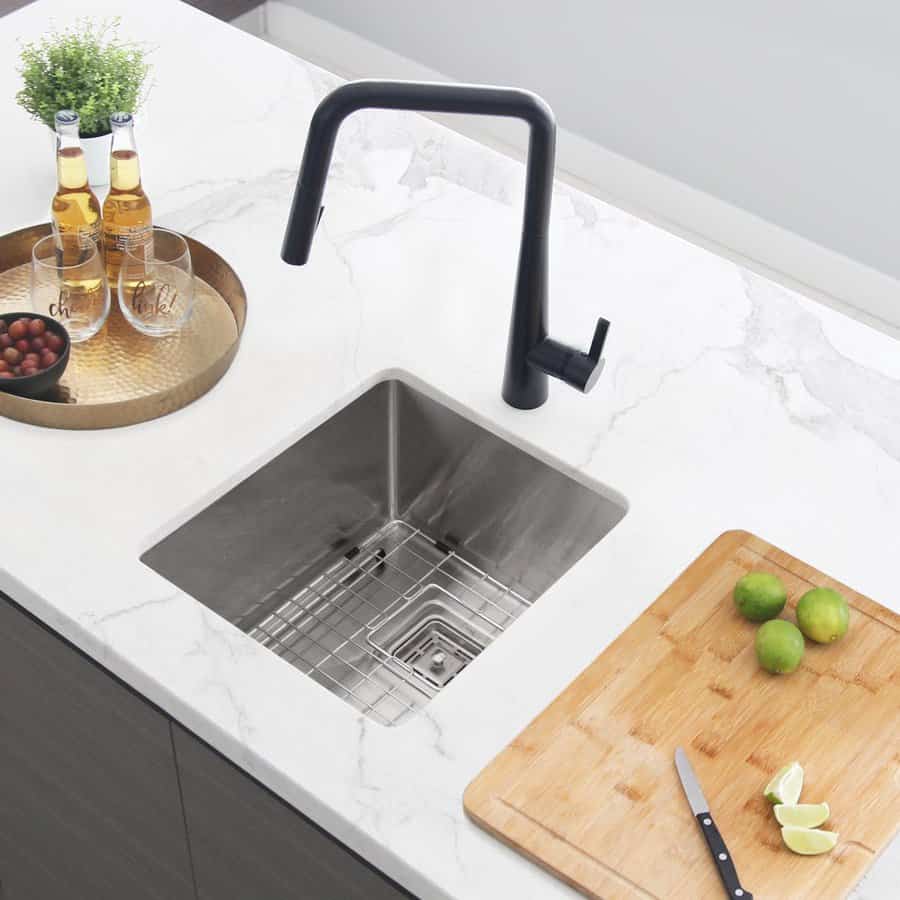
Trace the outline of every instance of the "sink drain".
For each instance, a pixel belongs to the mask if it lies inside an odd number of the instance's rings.
[[[419,626],[392,654],[395,659],[411,668],[416,674],[436,687],[442,687],[454,678],[480,651],[483,647],[447,622],[437,618],[431,618]]]
[[[490,643],[492,636],[476,624],[479,620],[477,612],[464,606],[455,596],[436,584],[432,583],[423,587],[411,596],[368,634],[369,642],[404,668],[436,688],[442,687],[450,681]]]

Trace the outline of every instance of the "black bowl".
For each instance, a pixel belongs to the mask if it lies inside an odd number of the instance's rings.
[[[51,366],[34,375],[11,378],[0,378],[0,390],[9,393],[28,398],[37,398],[51,390],[60,380],[67,366],[69,360],[71,343],[68,333],[62,325],[51,317],[30,312],[0,313],[0,319],[9,324],[20,318],[40,319],[46,323],[47,329],[62,337],[64,344],[59,354],[58,360]]]

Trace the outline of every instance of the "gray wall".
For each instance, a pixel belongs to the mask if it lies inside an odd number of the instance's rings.
[[[893,219],[900,208],[900,121],[900,4],[886,0],[756,0],[739,4],[736,0],[450,0],[290,0],[305,11],[460,80],[519,84],[541,92],[554,108],[562,126],[608,148],[891,275],[900,276],[900,225]]]

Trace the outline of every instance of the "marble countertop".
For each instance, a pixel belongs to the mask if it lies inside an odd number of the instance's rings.
[[[523,166],[413,114],[356,113],[341,131],[326,195],[327,212],[307,267],[282,265],[279,248],[309,117],[318,99],[338,82],[334,76],[173,0],[85,0],[76,13],[121,15],[123,33],[154,43],[155,84],[138,130],[144,178],[158,222],[191,233],[229,259],[248,289],[249,315],[242,350],[220,385],[189,408],[154,422],[108,432],[57,432],[0,420],[7,495],[24,510],[0,549],[0,588],[379,867],[423,898],[570,897],[573,892],[469,823],[460,799],[469,780],[724,529],[746,528],[898,611],[894,561],[900,554],[900,353],[894,340],[562,184],[555,193],[552,218],[551,313],[555,336],[582,345],[600,314],[612,320],[607,367],[595,391],[586,397],[555,383],[546,407],[526,414],[503,405],[499,392],[513,284],[523,185]],[[406,370],[509,436],[626,495],[627,517],[421,715],[393,730],[370,722],[139,562],[140,553],[379,378],[394,369]],[[45,220],[54,177],[47,133],[13,104],[17,81],[10,63],[0,73],[1,232]],[[12,61],[17,43],[77,14],[62,0],[42,0],[0,20],[1,56]],[[893,897],[900,874],[900,848],[895,840],[854,893],[856,900]]]

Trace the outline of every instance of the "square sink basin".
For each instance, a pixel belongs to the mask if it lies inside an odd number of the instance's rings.
[[[361,712],[384,725],[394,725],[412,716],[465,670],[488,645],[623,518],[627,504],[613,491],[591,487],[495,434],[396,377],[378,383],[143,554],[143,562]]]

